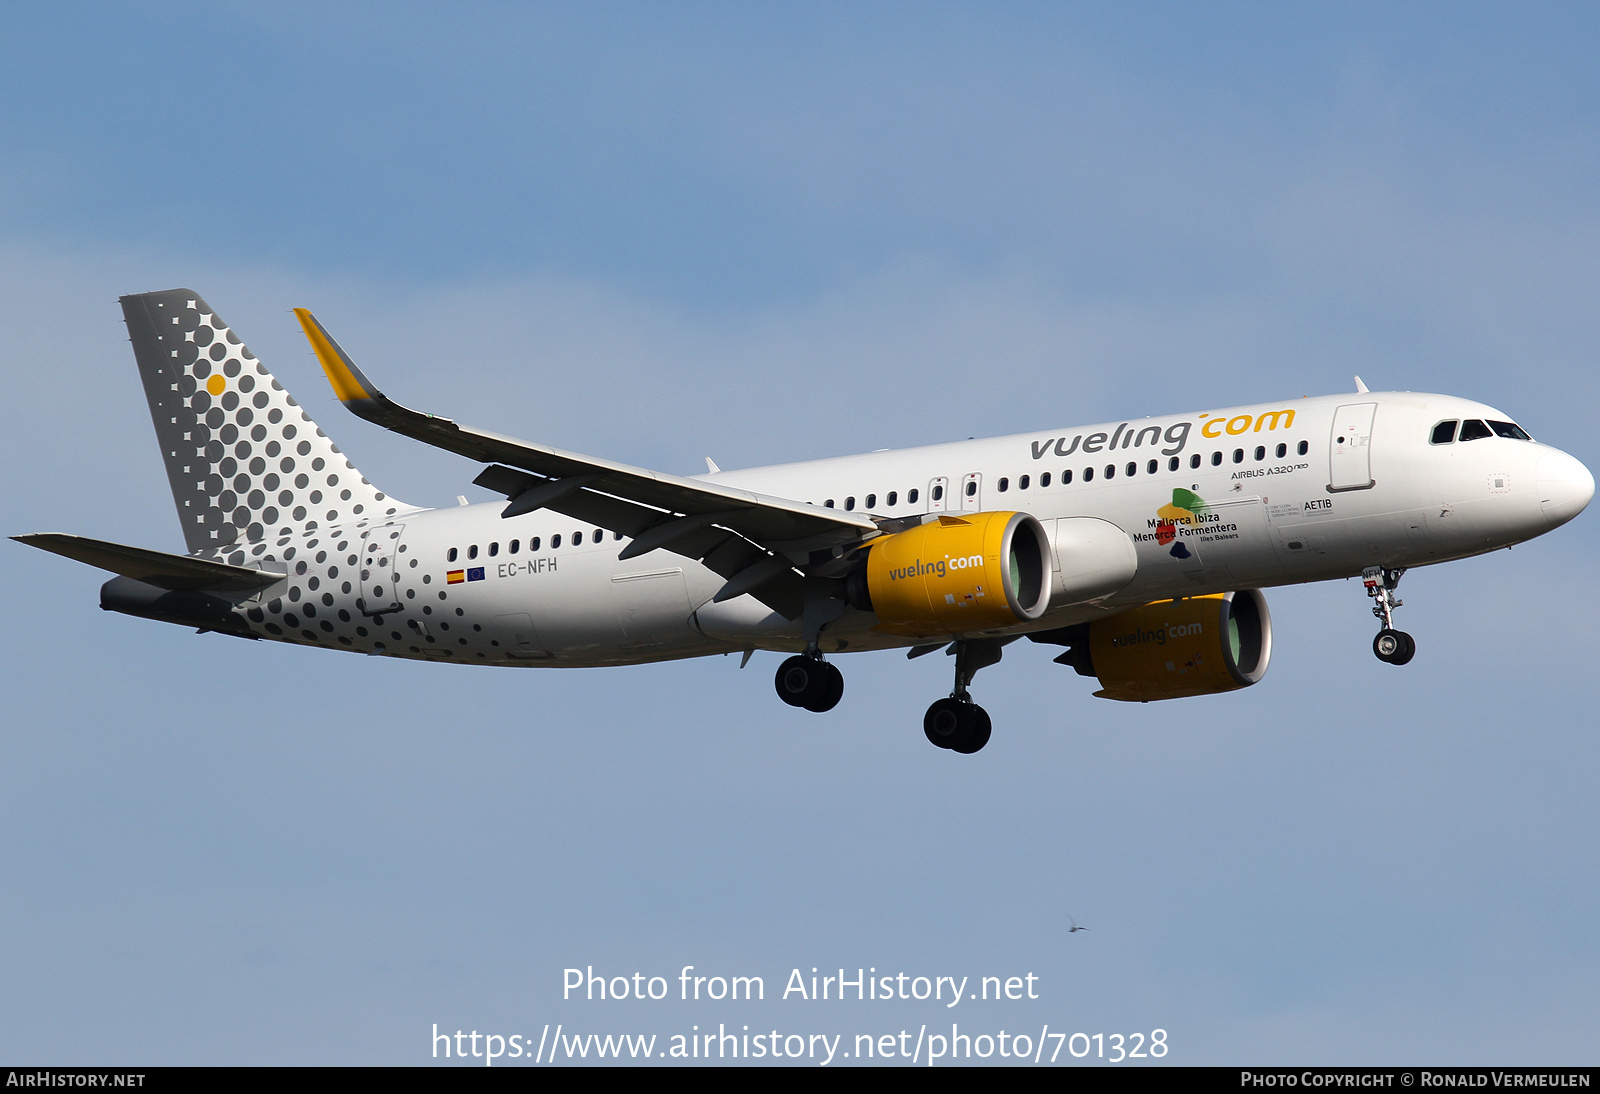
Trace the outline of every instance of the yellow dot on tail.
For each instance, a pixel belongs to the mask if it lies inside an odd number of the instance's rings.
[[[214,397],[220,395],[224,390],[226,386],[225,378],[220,374],[213,374],[207,382],[206,387],[209,393]]]

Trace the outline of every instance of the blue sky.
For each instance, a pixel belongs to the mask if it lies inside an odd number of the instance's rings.
[[[366,426],[334,404],[287,309],[307,305],[396,398],[484,427],[676,472],[729,467],[1349,389],[1352,382],[1481,398],[1596,467],[1600,148],[1595,9],[1581,5],[812,5],[419,5],[86,5],[0,8],[0,267],[7,534],[57,529],[171,550],[181,543],[115,296],[183,284],[201,290],[374,481],[411,502],[448,505],[477,468]],[[1168,1029],[1175,1062],[1594,1062],[1600,927],[1593,701],[1594,516],[1523,548],[1407,575],[1402,616],[1422,651],[1404,671],[1374,661],[1365,599],[1353,583],[1268,591],[1278,637],[1268,678],[1245,693],[1133,708],[1105,702],[1030,643],[977,680],[997,735],[974,761],[956,762],[920,740],[920,711],[949,686],[944,658],[848,657],[846,701],[821,720],[776,703],[771,655],[609,671],[479,672],[250,644],[99,612],[97,573],[11,544],[0,761],[0,1058],[52,1062],[423,1062],[431,1025],[536,1034],[543,1024],[665,1033],[721,1022],[854,1034],[948,1020],[917,1003],[841,1010],[561,1003],[560,972],[572,964],[673,975],[682,965],[783,978],[811,965],[945,974],[1040,973],[1046,998],[959,1019],[1102,1032]]]

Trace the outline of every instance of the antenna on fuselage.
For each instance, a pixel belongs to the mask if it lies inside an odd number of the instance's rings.
[[[1370,391],[1358,374],[1354,377],[1357,393],[1367,393]]]

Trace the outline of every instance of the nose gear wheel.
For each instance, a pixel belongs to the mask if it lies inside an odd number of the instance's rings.
[[[1406,632],[1385,628],[1378,633],[1373,642],[1374,653],[1380,661],[1390,664],[1403,665],[1409,662],[1415,654],[1416,645],[1414,639]]]

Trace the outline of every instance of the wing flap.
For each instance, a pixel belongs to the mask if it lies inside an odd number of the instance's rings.
[[[546,507],[583,523],[600,527],[634,541],[654,529],[700,519],[696,517],[677,517],[626,500],[588,490],[578,490],[551,500]],[[763,549],[742,535],[724,526],[723,513],[701,515],[712,519],[699,526],[687,528],[661,543],[661,549],[697,560],[727,580],[767,554]],[[752,588],[749,594],[790,620],[799,616],[804,602],[802,578],[790,569]],[[473,483],[513,497],[543,481],[514,469],[496,465],[485,469]]]

